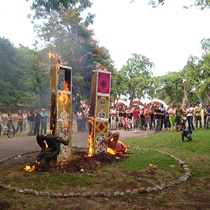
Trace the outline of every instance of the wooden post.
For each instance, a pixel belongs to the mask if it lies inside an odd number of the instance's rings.
[[[67,146],[61,144],[61,149],[60,153],[57,158],[57,162],[61,165],[72,158],[72,87],[72,68],[67,66],[64,66],[60,64],[57,64],[51,67],[51,99],[50,122],[50,133],[55,136],[59,136],[65,140],[69,139],[69,145]]]
[[[107,146],[105,143],[101,142],[108,137],[109,110],[110,100],[110,91],[111,77],[111,73],[107,71],[97,70],[93,70],[92,75],[91,99],[90,115],[89,120],[90,127],[89,134],[89,140],[88,138],[89,145],[89,149],[88,156],[91,156],[98,153],[107,151]]]

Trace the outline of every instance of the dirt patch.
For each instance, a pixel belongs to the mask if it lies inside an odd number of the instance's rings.
[[[122,161],[125,158],[127,158],[127,156],[120,154],[113,155],[108,153],[100,153],[91,157],[88,157],[86,152],[74,152],[74,158],[68,163],[61,167],[58,167],[54,170],[67,173],[84,172],[92,172],[96,170],[97,168],[101,167],[106,164],[110,164],[114,162]]]

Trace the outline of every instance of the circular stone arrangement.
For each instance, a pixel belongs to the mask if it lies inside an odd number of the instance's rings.
[[[22,189],[14,187],[13,187],[9,184],[7,185],[0,181],[0,188],[2,188],[15,191],[16,192],[24,194],[30,194],[38,196],[46,196],[55,198],[58,197],[68,198],[69,197],[80,197],[78,196],[85,197],[109,197],[113,196],[117,197],[118,196],[122,196],[126,194],[133,194],[133,195],[141,193],[147,193],[159,190],[162,190],[166,188],[172,187],[181,183],[187,180],[191,175],[191,171],[186,163],[182,160],[166,152],[160,151],[162,150],[144,148],[134,147],[130,147],[130,148],[138,150],[146,151],[150,151],[157,152],[170,157],[177,161],[184,171],[184,175],[175,180],[168,181],[156,186],[152,187],[146,187],[148,188],[143,187],[135,189],[129,189],[124,192],[117,191],[113,192],[94,192],[74,193],[72,192],[68,194],[69,193],[67,193],[44,192],[31,189]],[[38,151],[29,151],[31,152],[24,153],[20,153],[13,156],[7,157],[9,158],[4,158],[0,160],[0,164],[17,157],[37,152]]]

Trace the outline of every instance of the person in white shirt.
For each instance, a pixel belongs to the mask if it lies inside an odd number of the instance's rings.
[[[193,123],[194,109],[194,107],[190,104],[188,104],[187,109],[187,116],[188,126],[190,130],[195,130]]]

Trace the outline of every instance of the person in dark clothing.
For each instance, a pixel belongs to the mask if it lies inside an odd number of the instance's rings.
[[[39,134],[40,126],[41,116],[38,110],[36,110],[34,114],[35,127],[34,128],[34,134],[32,134],[38,136]]]
[[[178,125],[177,128],[177,132],[180,131],[181,131],[181,141],[184,142],[184,137],[185,137],[190,141],[192,141],[192,132],[189,127],[186,126],[185,123],[182,122],[179,127]]]
[[[154,113],[155,125],[155,131],[158,132],[161,130],[161,120],[162,114],[160,108],[159,110],[159,105],[156,105],[154,109]]]

